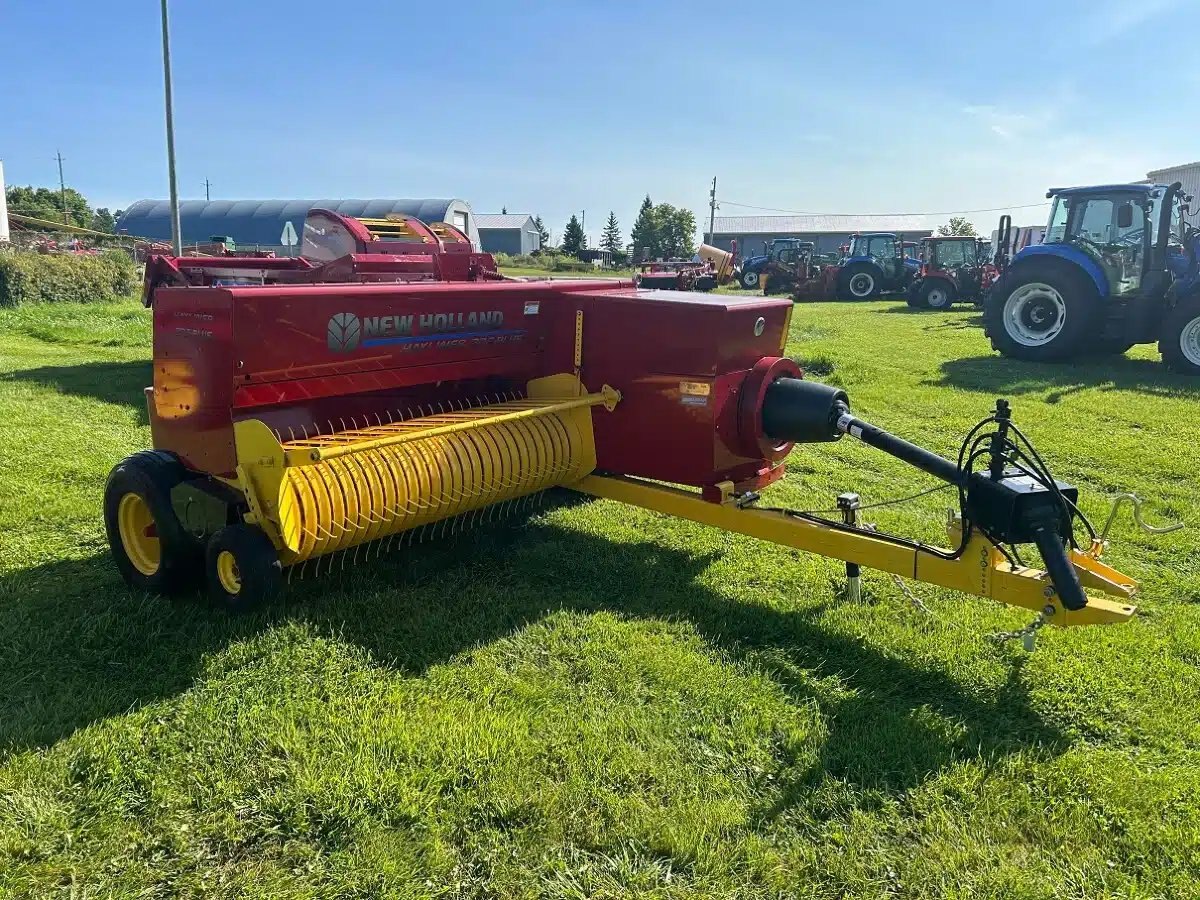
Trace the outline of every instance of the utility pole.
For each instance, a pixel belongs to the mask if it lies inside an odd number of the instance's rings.
[[[63,171],[63,158],[59,150],[56,156],[60,179],[60,195],[62,204],[63,224],[70,225],[69,221]]]
[[[709,243],[715,245],[715,212],[717,207],[716,198],[716,191],[717,179],[715,175],[712,181],[712,185],[710,193],[710,220]]]
[[[173,99],[170,57],[168,14],[168,0],[161,0],[161,16],[163,55],[165,111],[169,183],[173,249],[176,257],[183,256],[176,173],[173,118]]]
[[[205,181],[206,201],[210,201],[210,180],[206,177]]]

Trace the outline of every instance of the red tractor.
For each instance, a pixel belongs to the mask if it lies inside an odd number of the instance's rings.
[[[917,310],[947,310],[960,300],[980,303],[995,281],[999,271],[991,254],[991,246],[976,239],[953,235],[953,238],[924,238],[920,243],[920,273],[908,289],[908,305]]]

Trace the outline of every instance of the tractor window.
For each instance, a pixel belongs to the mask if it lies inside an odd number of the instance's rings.
[[[1074,226],[1071,230],[1073,236],[1079,236],[1095,244],[1104,244],[1111,243],[1114,236],[1114,202],[1109,198],[1090,198],[1083,201],[1076,213]]]
[[[969,242],[963,241],[954,241],[936,242],[935,247],[936,264],[941,268],[949,268],[966,265],[971,265],[975,264],[974,240]]]
[[[1150,204],[1144,204],[1136,197],[1124,193],[1107,196],[1082,196],[1074,198],[1069,218],[1066,240],[1085,251],[1099,263],[1105,274],[1112,296],[1133,295],[1140,287],[1146,259],[1143,250],[1146,240]]]
[[[866,242],[866,253],[870,256],[881,259],[888,259],[896,256],[896,251],[895,238],[891,237],[871,237]]]
[[[1043,242],[1047,244],[1060,243],[1065,240],[1067,222],[1071,207],[1071,198],[1059,197],[1055,199]]]

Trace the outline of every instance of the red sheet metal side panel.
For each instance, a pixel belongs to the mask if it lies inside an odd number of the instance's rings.
[[[743,380],[759,358],[780,354],[790,301],[764,298],[746,299],[676,292],[632,290],[616,294],[609,292],[576,297],[584,306],[583,376],[590,389],[606,382],[622,391],[623,399],[614,412],[594,414],[599,468],[604,470],[696,486],[755,478],[768,463],[763,457],[746,455],[745,442],[738,432],[738,411]]]
[[[232,475],[235,464],[231,421],[250,416],[264,419],[282,432],[365,418],[416,406],[435,408],[438,402],[479,398],[521,389],[529,378],[571,370],[575,295],[588,290],[599,293],[629,286],[595,281],[586,282],[502,282],[439,284],[362,284],[156,288],[154,295],[154,390],[147,396],[156,447],[178,454],[193,470]],[[561,345],[546,354],[550,337]]]
[[[154,359],[153,390],[147,395],[154,447],[177,454],[190,469],[221,474],[232,474],[235,464],[231,419],[234,370],[233,333],[233,304],[231,292],[223,288],[158,288],[154,295],[153,324]]]
[[[572,292],[550,283],[491,282],[475,283],[328,285],[232,288],[235,312],[234,343],[238,406],[296,402],[312,398],[501,374],[518,378],[543,374],[542,357],[554,316],[564,310],[561,301]]]

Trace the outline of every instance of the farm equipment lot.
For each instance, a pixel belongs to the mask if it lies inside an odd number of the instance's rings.
[[[1084,487],[1084,512],[1102,525],[1109,496],[1131,489],[1148,502],[1151,521],[1184,520],[1189,529],[1155,539],[1120,518],[1108,561],[1142,580],[1141,617],[1126,626],[1041,631],[1033,656],[986,636],[1027,624],[1030,615],[925,586],[913,587],[934,614],[918,612],[887,576],[866,572],[863,603],[835,601],[842,565],[614,503],[556,497],[527,517],[357,564],[349,555],[328,575],[292,582],[286,602],[234,619],[191,597],[171,601],[129,593],[111,565],[98,508],[112,462],[150,443],[141,388],[149,382],[149,314],[134,304],[35,306],[0,311],[0,786],[0,895],[76,893],[238,896],[580,896],[629,892],[659,896],[1191,896],[1200,877],[1200,559],[1197,555],[1200,384],[1159,367],[1153,347],[1063,368],[994,357],[973,312],[912,313],[903,302],[796,305],[787,351],[818,378],[851,389],[858,412],[946,455],[1002,395],[1060,476]],[[868,503],[914,493],[932,483],[903,464],[848,441],[796,448],[788,477],[766,499],[822,510],[850,486]],[[938,539],[949,494],[870,512],[881,525]]]

